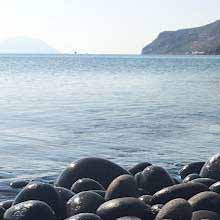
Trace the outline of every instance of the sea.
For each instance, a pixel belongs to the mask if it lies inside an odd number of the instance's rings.
[[[14,192],[9,186],[9,182],[20,179],[33,179],[40,178],[52,181],[70,162],[86,157],[99,157],[108,159],[128,169],[137,163],[146,161],[166,168],[172,175],[176,175],[181,167],[189,162],[206,160],[212,155],[220,152],[220,56],[152,56],[130,55],[41,55],[37,54],[29,55],[2,55],[0,57],[0,200],[7,197],[12,197]]]

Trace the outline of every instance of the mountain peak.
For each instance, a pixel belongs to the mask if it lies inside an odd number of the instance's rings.
[[[32,54],[36,53],[41,54],[54,54],[59,53],[59,51],[50,46],[46,43],[43,41],[38,39],[32,38],[25,36],[17,36],[19,37],[15,37],[6,39],[0,43],[0,53],[5,53]]]

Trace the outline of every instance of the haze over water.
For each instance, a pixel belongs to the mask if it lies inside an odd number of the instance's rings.
[[[203,160],[219,151],[220,141],[220,57],[202,57],[142,56],[111,56],[35,55],[0,55],[0,177],[6,179],[57,175],[67,164],[77,159],[90,156],[103,157],[118,163],[127,168],[139,162],[146,161],[163,166],[173,173],[183,164],[192,161]]]

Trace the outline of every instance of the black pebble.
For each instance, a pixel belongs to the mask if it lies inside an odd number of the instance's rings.
[[[172,178],[168,173],[166,170],[161,167],[155,166],[149,166],[142,172],[141,183],[141,188],[145,189],[148,194],[152,194],[151,195],[164,188],[170,186],[174,185],[174,182]]]
[[[148,206],[138,199],[136,198],[126,197],[128,198],[121,198],[110,200],[106,202],[99,207],[97,211],[97,215],[98,215],[104,220],[113,220],[122,217],[128,216],[132,216],[137,217],[144,220],[153,220],[153,214],[150,206]]]
[[[199,174],[200,172],[200,171],[205,163],[206,162],[195,162],[188,164],[183,167],[180,171],[179,173],[182,179],[183,179],[190,174],[194,173]]]
[[[56,220],[56,217],[54,212],[46,203],[39,201],[33,200],[35,201],[31,200],[29,201],[23,202],[13,206],[6,211],[4,215],[4,219],[7,220]]]
[[[16,180],[18,181],[14,181],[10,183],[10,185],[12,188],[19,189],[24,188],[29,182],[29,180]]]
[[[161,190],[154,194],[152,200],[152,204],[164,204],[170,201],[171,200],[178,198],[188,199],[197,194],[201,192],[207,191],[209,190],[208,187],[203,184],[199,183],[194,183],[188,182],[190,183],[182,183],[177,185],[171,186]]]
[[[175,220],[191,220],[192,214],[192,208],[188,202],[186,200],[177,198],[179,199],[177,199],[171,200],[171,201],[164,205],[157,215],[155,219],[156,220],[170,219]]]
[[[122,175],[113,180],[107,189],[105,195],[105,199],[106,201],[117,198],[130,197],[137,197],[138,194],[137,189],[137,185],[132,175]]]
[[[98,207],[105,202],[104,198],[99,195],[96,193],[89,191],[84,191],[86,192],[81,192],[72,197],[67,203],[66,205],[66,209],[67,217],[69,217],[82,213],[93,213],[95,214]]]
[[[216,183],[216,180],[209,178],[198,178],[191,181],[191,182],[204,184],[205,185],[208,187],[209,187],[215,183]]]
[[[95,180],[101,184],[104,188],[107,188],[110,183],[117,177],[124,174],[129,174],[129,172],[114,163],[102,158],[84,158],[70,164],[61,174],[54,185],[64,187],[70,189],[73,184],[74,183],[79,179],[86,178],[90,178]]]
[[[75,193],[84,192],[82,191],[97,190],[105,190],[103,186],[101,184],[94,180],[89,178],[83,178],[78,180],[72,185],[71,190],[72,191]]]
[[[214,192],[203,192],[194,196],[188,200],[191,205],[193,209],[193,211],[203,210],[207,210],[211,211],[216,212],[219,214],[220,214],[220,195]]]
[[[36,182],[37,183],[34,182],[30,183],[24,188],[21,191],[16,197],[13,204],[14,205],[18,204],[25,201],[32,200],[37,200],[42,201],[46,203],[53,209],[57,216],[58,217],[62,216],[61,215],[61,200],[57,192],[54,187],[46,183]]]

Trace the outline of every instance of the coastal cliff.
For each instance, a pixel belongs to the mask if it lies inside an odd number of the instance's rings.
[[[220,20],[207,25],[195,28],[187,29],[183,29],[175,31],[167,31],[160,33],[158,37],[151,43],[142,49],[142,54],[144,55],[149,54],[153,54],[158,55],[156,54],[181,55],[194,55],[192,54],[201,55],[220,55]]]

